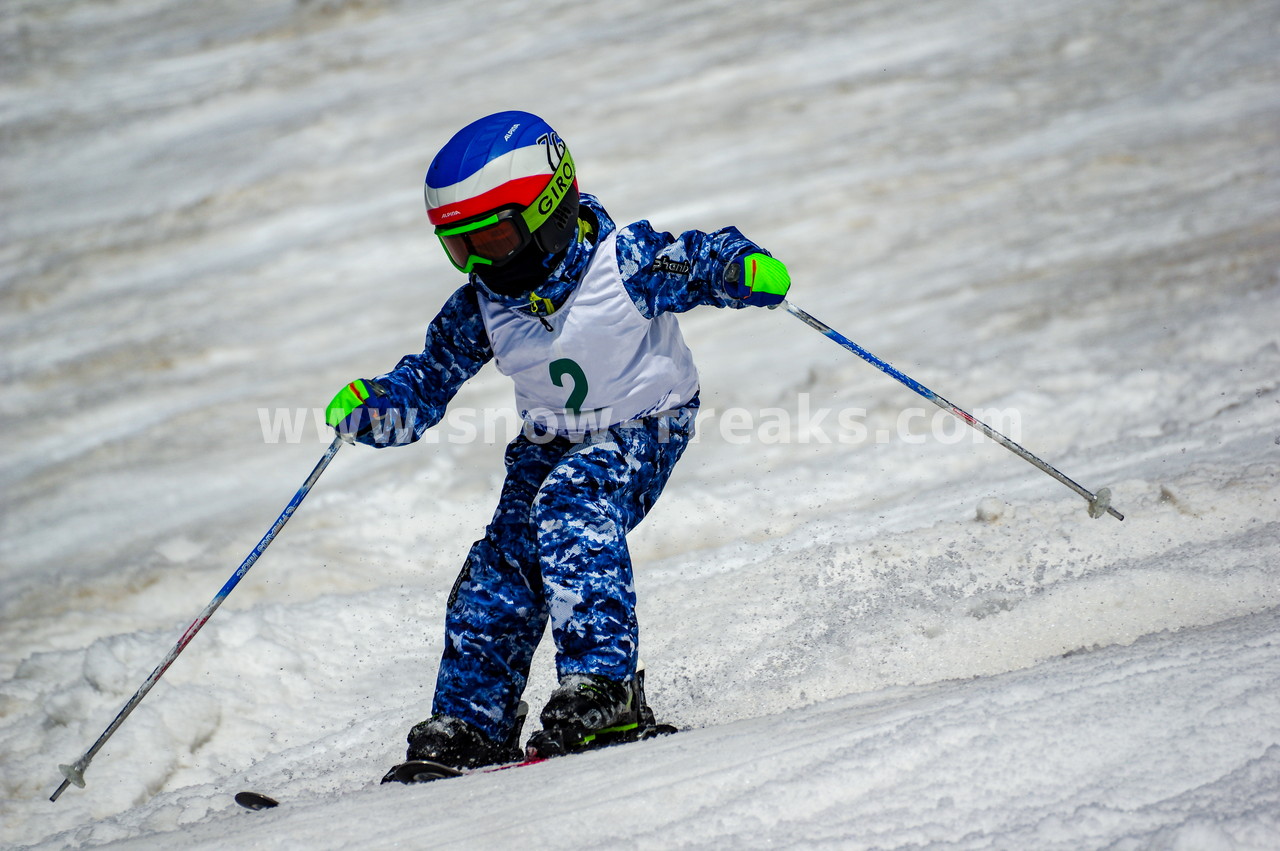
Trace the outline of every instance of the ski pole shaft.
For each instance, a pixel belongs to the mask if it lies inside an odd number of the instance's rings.
[[[191,624],[161,662],[129,700],[110,724],[87,751],[72,765],[60,765],[59,769],[65,778],[49,800],[56,801],[71,783],[83,789],[85,785],[84,772],[99,751],[145,697],[263,553],[295,512],[343,443],[342,437],[335,437],[323,456],[272,526],[210,602]]]
[[[851,352],[988,437],[1073,490],[1088,501],[1090,516],[1097,518],[1106,512],[1120,521],[1124,516],[1110,505],[1111,494],[1109,488],[1101,488],[1096,494],[1090,491],[1004,435],[868,351],[803,310],[784,300],[781,305],[791,314]]]

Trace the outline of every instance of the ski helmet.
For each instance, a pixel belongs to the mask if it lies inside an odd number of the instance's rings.
[[[565,143],[545,121],[527,112],[509,111],[489,115],[470,124],[456,133],[434,158],[425,177],[425,198],[428,216],[449,258],[459,270],[469,273],[478,265],[502,266],[534,242],[547,255],[558,253],[570,242],[576,226],[579,198],[575,166]]]

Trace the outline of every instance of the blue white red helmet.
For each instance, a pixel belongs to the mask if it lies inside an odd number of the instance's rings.
[[[548,253],[555,253],[565,246],[576,224],[579,199],[575,167],[566,145],[545,121],[527,112],[507,111],[483,117],[458,131],[434,158],[425,176],[425,199],[429,218],[455,265],[469,272],[476,264],[501,265],[534,240]],[[492,218],[499,213],[501,222]]]

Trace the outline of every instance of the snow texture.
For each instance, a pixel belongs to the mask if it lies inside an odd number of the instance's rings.
[[[392,0],[6,1],[0,8],[0,422],[0,846],[49,848],[632,847],[946,849],[1280,849],[1280,6],[1270,0],[1061,0],[526,3]],[[430,705],[449,587],[492,510],[513,419],[510,382],[488,367],[462,391],[445,423],[408,449],[344,448],[278,540],[88,769],[88,785],[49,802],[63,764],[85,752],[284,507],[328,442],[315,413],[345,381],[382,372],[420,346],[427,321],[460,282],[428,229],[420,193],[427,162],[454,130],[484,113],[512,107],[542,114],[572,145],[582,182],[621,222],[644,218],[671,232],[736,225],[792,267],[795,303],[1003,431],[1092,490],[1109,485],[1125,520],[1087,518],[1085,501],[780,311],[691,311],[681,322],[703,377],[701,432],[654,512],[630,537],[650,701],[684,732],[672,738],[424,788],[376,785]],[[550,653],[540,651],[526,697],[537,710],[553,688]],[[248,813],[231,802],[246,787],[286,802],[272,812]]]

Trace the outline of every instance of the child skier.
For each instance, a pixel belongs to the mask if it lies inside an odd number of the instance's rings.
[[[579,193],[574,163],[565,143],[543,120],[526,112],[501,112],[464,126],[438,153],[427,171],[425,193],[429,218],[451,262],[468,277],[427,328],[425,348],[377,379],[352,381],[329,404],[326,420],[346,438],[375,446],[411,442],[441,420],[452,397],[491,358],[513,381],[524,430],[505,449],[506,477],[492,521],[470,551],[448,601],[445,642],[430,717],[409,732],[407,758],[470,768],[519,758],[520,700],[536,645],[550,619],[559,685],[540,714],[543,730],[530,738],[529,751],[543,756],[577,750],[652,723],[637,670],[638,628],[627,534],[651,509],[693,434],[699,387],[696,370],[674,315],[701,305],[734,308],[777,305],[790,286],[786,267],[731,226],[712,233],[688,231],[675,238],[642,221],[618,228],[595,197]]]

